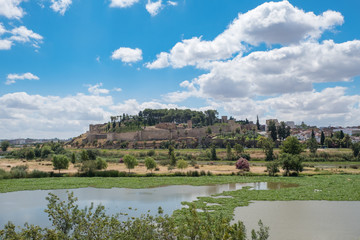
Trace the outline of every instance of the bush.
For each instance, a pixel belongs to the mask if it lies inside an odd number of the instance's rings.
[[[95,171],[95,176],[98,177],[118,177],[120,176],[120,172],[116,170],[108,170],[104,171]]]
[[[249,161],[251,160],[250,154],[248,153],[242,153],[241,155],[240,153],[240,158],[244,158]]]
[[[155,150],[150,150],[147,152],[147,156],[151,156],[150,157],[155,155]]]
[[[285,172],[284,174],[288,176],[290,175],[290,171],[295,171],[297,174],[303,170],[302,160],[300,156],[296,155],[286,154],[288,153],[284,153],[280,155],[280,159],[282,166],[283,170],[285,170]]]
[[[100,158],[99,157],[96,161],[96,169],[99,170],[106,169],[108,165],[106,161],[104,159]]]
[[[28,177],[31,178],[45,178],[50,176],[50,174],[49,173],[37,170],[33,170],[32,172],[28,174]]]
[[[0,179],[7,179],[11,178],[11,174],[10,173],[5,171],[4,169],[0,169]]]
[[[272,162],[269,162],[266,164],[267,170],[269,176],[275,176],[278,171],[279,173],[279,164],[280,166],[279,162],[275,161],[270,161]]]
[[[150,157],[146,157],[145,160],[145,165],[147,169],[147,170],[151,170],[151,171],[157,167],[157,165],[154,159]]]
[[[249,163],[247,159],[243,158],[240,158],[236,163],[236,169],[242,170],[245,171],[249,171],[250,169]]]
[[[21,166],[16,166],[11,168],[10,173],[12,178],[25,178],[27,174],[27,172],[28,166],[26,165],[19,165]]]
[[[177,168],[182,169],[184,169],[188,167],[188,163],[184,160],[182,159],[180,160],[179,160],[177,164]]]

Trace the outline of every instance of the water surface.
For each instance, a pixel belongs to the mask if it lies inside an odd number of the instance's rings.
[[[176,185],[142,189],[113,188],[109,189],[91,188],[85,188],[66,190],[46,190],[24,191],[5,193],[0,193],[0,228],[10,220],[16,225],[22,225],[26,222],[37,225],[50,227],[47,215],[44,211],[47,205],[46,197],[50,193],[54,193],[62,199],[66,199],[67,195],[66,191],[72,191],[79,200],[78,205],[82,208],[89,206],[92,202],[96,205],[100,204],[104,205],[108,214],[123,213],[127,213],[131,216],[139,216],[146,213],[149,209],[151,214],[156,214],[159,206],[161,206],[166,214],[172,214],[173,211],[182,207],[181,201],[193,201],[202,196],[208,196],[221,193],[224,191],[232,191],[247,187],[251,189],[258,190],[277,189],[281,187],[289,187],[289,184],[259,182],[257,183],[239,183],[223,184],[203,186]],[[137,212],[128,208],[137,209]]]
[[[326,240],[360,240],[360,201],[256,201],[245,207],[239,207],[235,209],[235,221],[239,220],[244,222],[247,229],[258,229],[257,222],[261,219],[265,226],[270,226],[270,240]]]

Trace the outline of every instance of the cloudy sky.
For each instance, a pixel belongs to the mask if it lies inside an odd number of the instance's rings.
[[[134,114],[145,108],[190,108],[199,110],[218,109],[221,115],[233,116],[239,119],[255,120],[257,114],[263,124],[268,117],[323,126],[345,126],[360,125],[360,14],[360,0],[297,0],[268,2],[257,0],[100,0],[93,1],[75,0],[0,0],[0,139],[25,137],[42,138],[67,138],[76,136],[88,129],[88,124],[108,122],[109,116],[125,113]]]

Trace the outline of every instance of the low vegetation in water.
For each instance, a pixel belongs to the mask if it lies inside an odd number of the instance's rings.
[[[241,221],[231,225],[229,218],[220,215],[215,218],[207,213],[198,213],[194,206],[187,209],[187,213],[183,221],[177,221],[174,217],[162,214],[162,209],[160,208],[157,216],[152,216],[146,213],[139,218],[129,218],[124,221],[119,218],[120,214],[108,216],[105,212],[105,207],[100,205],[95,208],[92,203],[89,208],[79,209],[76,203],[77,199],[70,192],[66,201],[62,201],[55,195],[50,193],[47,198],[48,202],[46,211],[53,228],[40,228],[42,227],[27,224],[23,227],[18,227],[18,230],[10,221],[0,232],[0,239],[35,239],[39,240],[72,239],[119,239],[136,240],[140,239],[144,240],[151,239],[167,240],[178,239],[207,239],[211,240],[220,239],[232,239],[243,240],[247,239],[245,226]],[[252,230],[251,240],[266,240],[269,236],[269,228],[264,226],[259,220],[259,231]]]

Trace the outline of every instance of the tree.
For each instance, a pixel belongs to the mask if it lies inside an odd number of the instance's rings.
[[[217,160],[218,159],[217,156],[216,152],[216,148],[214,144],[212,144],[211,147],[211,160]]]
[[[49,154],[50,155],[52,152],[51,147],[46,145],[47,146],[43,146],[41,150],[41,157],[43,158],[47,158]]]
[[[71,156],[71,161],[74,165],[76,161],[76,156],[74,152],[73,152]]]
[[[105,169],[106,169],[108,165],[106,161],[105,160],[101,158],[98,158],[95,160],[96,164],[96,169],[100,170]]]
[[[35,158],[35,154],[34,150],[30,148],[30,150],[29,148],[26,152],[26,155],[25,156],[27,160],[31,160]]]
[[[339,139],[343,139],[345,136],[343,131],[341,130],[340,132]]]
[[[59,170],[59,174],[61,169],[68,169],[69,165],[69,160],[66,156],[62,155],[55,155],[53,158],[53,165],[55,170]]]
[[[273,141],[275,142],[277,139],[277,131],[276,126],[274,121],[270,121],[269,123],[268,130],[270,133],[270,135]]]
[[[210,127],[208,127],[206,133],[207,135],[211,135],[212,133],[212,131]]]
[[[231,147],[230,143],[227,143],[226,150],[227,154],[227,158],[228,160],[232,160],[233,156]]]
[[[237,157],[241,156],[239,155],[244,152],[244,147],[243,146],[239,144],[235,144],[234,148],[237,156]]]
[[[288,176],[290,175],[290,171],[295,171],[297,174],[303,170],[302,159],[299,157],[301,156],[285,153],[284,153],[280,155],[280,161],[282,165],[283,170],[285,170],[285,175]]]
[[[360,152],[360,142],[356,142],[358,143],[354,143],[351,148],[352,148],[354,157],[358,157]]]
[[[80,156],[80,158],[82,162],[90,160],[89,159],[88,152],[84,150],[82,150]]]
[[[179,160],[177,164],[177,168],[182,169],[184,169],[188,167],[188,163],[184,160],[182,159],[180,160]]]
[[[145,165],[148,171],[149,170],[150,170],[152,174],[152,170],[156,168],[157,166],[156,162],[155,161],[152,157],[146,157],[145,160]]]
[[[325,140],[325,135],[323,131],[321,131],[321,136],[320,143],[323,147],[324,146]]]
[[[278,161],[273,161],[271,162],[270,162],[266,164],[267,170],[269,176],[275,176],[278,171],[279,173],[279,165],[280,165]]]
[[[260,125],[258,115],[257,116],[257,121],[256,122],[257,130],[260,130]]]
[[[268,161],[273,161],[274,159],[274,152],[273,154],[274,143],[271,139],[267,138],[266,139],[264,142],[263,146],[265,153],[265,160]]]
[[[171,164],[171,166],[176,166],[176,161],[177,161],[174,150],[173,152],[171,152],[170,160]]]
[[[250,166],[248,160],[244,158],[239,158],[239,159],[236,163],[236,169],[247,171],[251,170],[250,169]]]
[[[7,151],[7,150],[10,145],[9,141],[2,141],[1,144],[1,148],[3,152]]]
[[[136,158],[132,155],[127,154],[127,156],[126,154],[123,158],[124,163],[129,170],[129,174],[130,173],[130,169],[134,169],[138,164],[138,162]]]
[[[278,136],[280,140],[284,140],[286,137],[286,126],[284,122],[282,121],[278,127],[277,126],[277,130]]]
[[[317,150],[318,146],[318,144],[315,138],[310,138],[307,143],[309,149],[312,154],[315,154]]]
[[[304,149],[303,146],[296,137],[292,136],[288,137],[287,137],[285,141],[283,143],[281,147],[281,151],[284,153],[295,154],[300,154],[303,150]]]

